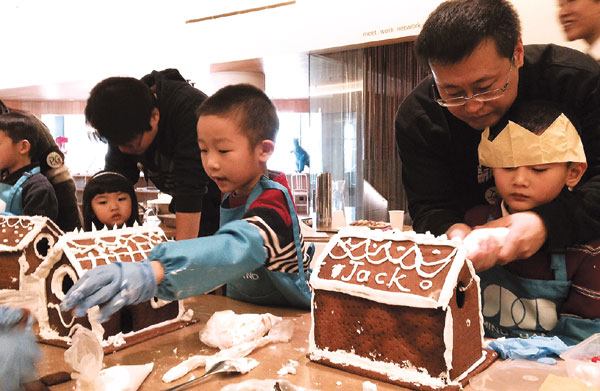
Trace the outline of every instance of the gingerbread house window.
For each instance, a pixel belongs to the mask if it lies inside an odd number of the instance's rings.
[[[465,292],[466,288],[464,284],[462,282],[458,282],[456,289],[455,295],[456,299],[456,303],[458,308],[463,308],[465,303]]]
[[[41,259],[45,258],[55,242],[55,238],[52,235],[43,233],[39,235],[35,238],[34,245],[35,252],[37,257]]]
[[[51,291],[58,299],[62,301],[68,291],[75,283],[78,279],[75,270],[67,265],[62,265],[52,274],[51,287]]]

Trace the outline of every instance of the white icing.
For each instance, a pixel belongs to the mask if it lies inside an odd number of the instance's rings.
[[[51,291],[58,299],[62,301],[64,299],[66,292],[63,292],[63,283],[65,276],[69,276],[74,284],[78,279],[76,273],[73,268],[68,265],[64,264],[59,266],[53,274],[51,280]]]
[[[335,364],[346,366],[351,365],[366,370],[383,374],[393,381],[402,381],[434,388],[441,388],[450,385],[460,385],[459,381],[483,361],[485,352],[482,350],[482,357],[471,367],[458,378],[452,381],[445,375],[439,376],[430,375],[425,368],[418,368],[406,361],[401,364],[379,361],[375,361],[371,359],[359,356],[352,352],[338,351],[332,351],[317,349],[312,345],[309,349],[309,356],[311,360],[327,359]]]
[[[365,381],[364,383],[363,381],[363,391],[377,391],[377,386],[376,384],[369,381]]]
[[[152,308],[157,309],[162,307],[172,302],[173,301],[169,301],[163,300],[155,297],[150,300],[150,303],[152,307]]]
[[[453,318],[451,306],[446,309],[445,323],[444,327],[443,340],[445,348],[443,355],[446,366],[447,371],[446,375],[449,379],[449,373],[452,368],[452,361],[454,352],[453,349],[453,340],[454,336],[453,323]]]
[[[35,238],[33,247],[36,255],[39,259],[42,259],[46,256],[39,253],[38,244],[41,240],[46,239],[48,242],[48,250],[54,246],[55,242],[55,237],[50,234],[45,233],[41,233]]]
[[[331,276],[333,278],[337,278],[338,276],[343,270],[345,266],[346,265],[339,264],[337,264],[332,267],[332,271]]]
[[[454,293],[450,286],[445,285],[442,289],[432,290],[433,284],[430,280],[446,269],[450,282],[460,270],[465,261],[464,252],[459,241],[448,241],[444,236],[437,238],[430,234],[417,234],[413,232],[369,230],[352,227],[349,229],[345,228],[332,238],[316,262],[310,283],[313,288],[341,292],[348,292],[357,296],[388,304],[400,304],[426,308],[444,308]],[[425,261],[419,245],[435,245],[452,247],[449,255],[436,261]],[[412,292],[402,283],[408,272],[414,272],[422,279],[419,285],[420,291]],[[385,272],[377,273],[373,267],[388,261],[397,266],[392,275]],[[399,241],[411,241],[415,243],[395,258],[391,256],[390,250],[393,246],[404,251],[404,246],[394,245]],[[321,268],[326,261],[340,262],[332,266],[331,279],[319,275]],[[409,254],[414,254],[415,261],[409,265],[406,261]],[[372,281],[378,288],[369,288],[366,284]],[[384,289],[394,287],[395,292]],[[360,239],[352,245],[352,239]]]
[[[279,369],[277,373],[280,376],[282,376],[290,374],[296,374],[296,369],[299,365],[298,361],[293,360],[289,359],[287,364],[286,364]]]
[[[56,310],[58,314],[61,323],[64,327],[69,328],[73,326],[75,319],[75,317],[72,318],[70,322],[65,322],[62,315],[59,305],[52,303],[48,303],[47,306],[48,308]]]
[[[18,231],[21,238],[15,245],[9,246],[0,244],[0,252],[10,252],[23,250],[32,243],[33,239],[45,228],[49,230],[52,234],[58,237],[64,233],[47,217],[37,216],[0,216],[0,226],[3,227],[2,234],[5,234],[11,230],[10,237],[12,237],[12,231]]]

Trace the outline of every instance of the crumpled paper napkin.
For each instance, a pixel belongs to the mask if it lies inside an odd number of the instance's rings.
[[[500,338],[489,343],[488,348],[496,351],[504,359],[508,358],[517,359],[534,359],[541,363],[550,364],[555,364],[556,360],[549,356],[553,354],[559,355],[569,348],[561,339],[555,336],[550,337],[533,336],[527,339],[519,338]]]
[[[222,350],[210,356],[204,355],[196,355],[191,357],[174,367],[168,370],[162,377],[163,382],[168,383],[176,380],[184,376],[191,371],[203,365],[208,369],[218,361],[244,358],[257,348],[264,346],[270,343],[287,342],[290,340],[293,334],[294,324],[291,319],[284,319],[270,315],[270,317],[266,318],[262,315],[258,314],[252,314],[258,321],[250,321],[247,316],[234,315],[244,321],[240,323],[248,324],[259,325],[260,333],[253,332],[249,333],[245,331],[240,333],[246,341]],[[245,368],[240,368],[240,373],[246,373],[255,367],[258,363],[255,359],[242,365]],[[219,325],[222,334],[229,334],[230,323]],[[218,336],[213,335],[215,340],[224,341],[232,341],[231,335],[227,335],[223,338]],[[210,318],[207,324],[211,323],[213,328],[218,326],[216,324],[212,324]],[[218,312],[212,315],[218,317],[222,314]],[[268,327],[263,328],[263,321]],[[241,324],[236,321],[235,324]],[[266,335],[261,336],[266,332]],[[235,338],[236,341],[240,339]]]

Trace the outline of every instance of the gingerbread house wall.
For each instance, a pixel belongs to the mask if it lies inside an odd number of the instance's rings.
[[[449,310],[452,317],[452,368],[450,372],[450,376],[451,380],[455,380],[472,367],[474,363],[468,358],[481,357],[483,335],[482,320],[480,312],[480,299],[478,286],[478,278],[474,273],[467,263],[465,263],[459,275],[457,287],[453,296],[448,305]]]
[[[343,293],[324,290],[315,290],[313,299],[314,345],[319,350],[352,352],[356,355],[370,360],[391,363],[404,367],[407,361],[414,367],[427,369],[428,373],[436,376],[448,370],[443,354],[445,345],[443,340],[446,314],[442,309],[410,307],[384,304]],[[355,367],[357,371],[374,378],[386,381],[391,381],[382,374]],[[327,364],[346,370],[348,363],[336,364],[331,362]]]
[[[5,252],[0,254],[0,290],[8,289],[13,290],[18,290],[20,286],[20,270],[19,259],[23,251],[14,251],[12,252]]]
[[[0,260],[1,264],[0,269],[0,289],[23,289],[28,287],[31,282],[27,277],[32,275],[37,269],[43,261],[57,241],[59,232],[55,229],[50,229],[46,223],[25,247],[19,248],[15,248],[9,251],[0,251]],[[5,236],[3,244],[10,245],[10,239]],[[15,231],[15,236],[19,232]]]

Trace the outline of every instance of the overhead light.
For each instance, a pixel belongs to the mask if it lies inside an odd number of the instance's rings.
[[[195,19],[187,20],[186,24],[199,22],[238,15],[254,12],[286,6],[296,4],[295,0],[289,1],[267,5],[258,7],[240,10],[209,16]]]
[[[354,82],[344,83],[328,84],[310,87],[309,96],[313,97],[340,94],[362,91],[363,89],[363,81],[352,81]]]

